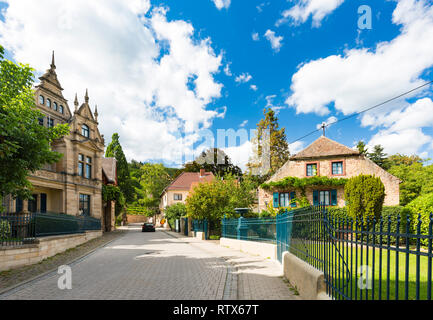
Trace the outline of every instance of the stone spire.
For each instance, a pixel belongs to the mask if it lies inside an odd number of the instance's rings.
[[[95,105],[95,112],[94,113],[95,121],[98,122],[98,114],[99,116],[98,112],[97,105]]]
[[[85,99],[85,103],[88,104],[89,100],[88,89],[86,89]]]
[[[79,102],[78,101],[77,94],[76,92],[74,104],[75,106],[75,112],[79,111],[78,110]]]
[[[55,53],[53,50],[52,57],[52,61],[50,67],[51,65],[51,70],[55,70],[56,69],[55,60]]]

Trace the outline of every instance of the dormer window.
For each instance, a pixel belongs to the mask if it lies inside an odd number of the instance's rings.
[[[58,111],[58,105],[55,101],[53,104],[53,109],[54,111]]]
[[[50,108],[51,108],[51,100],[50,99],[46,99],[46,106]]]
[[[82,125],[82,135],[87,138],[91,137],[90,136],[90,131],[88,126],[86,125]]]
[[[45,100],[44,96],[40,95],[39,98],[39,102],[42,106],[43,105],[45,104]]]

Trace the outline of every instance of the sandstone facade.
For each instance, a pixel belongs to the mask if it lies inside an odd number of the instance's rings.
[[[388,206],[399,205],[399,188],[400,180],[386,171],[364,156],[353,150],[327,138],[321,137],[306,149],[294,156],[266,182],[271,182],[279,181],[287,177],[308,178],[307,173],[307,165],[314,165],[317,169],[316,176],[326,176],[332,178],[348,178],[362,174],[373,175],[380,178],[384,185],[386,195],[384,205]],[[318,186],[316,187],[307,187],[305,191],[307,198],[311,204],[314,204],[313,195],[314,191],[326,191],[335,190],[337,196],[336,205],[340,207],[345,206],[344,193],[344,186],[334,187]],[[301,191],[293,189],[289,190],[266,190],[259,188],[259,211],[266,210],[267,206],[273,203],[274,193],[286,193],[295,192],[297,197],[301,197]],[[333,163],[339,163],[342,169],[340,174],[333,174]]]

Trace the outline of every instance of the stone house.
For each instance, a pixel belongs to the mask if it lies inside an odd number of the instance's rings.
[[[115,214],[113,210],[110,214],[104,212],[105,208],[102,199],[102,187],[105,174],[106,183],[115,183],[115,173],[112,160],[104,160],[104,138],[100,133],[98,127],[98,112],[96,106],[94,112],[90,109],[88,92],[86,91],[84,102],[80,106],[76,95],[74,103],[74,112],[71,112],[67,101],[62,94],[63,89],[57,77],[54,56],[53,52],[51,66],[40,78],[41,83],[35,87],[35,107],[45,115],[39,119],[40,125],[51,127],[61,124],[68,124],[70,128],[70,134],[52,143],[52,150],[64,154],[59,162],[51,165],[45,165],[43,169],[31,174],[29,180],[33,186],[33,200],[12,199],[9,195],[3,199],[3,203],[8,213],[46,212],[61,213],[72,215],[86,215],[101,219],[102,225],[110,224],[111,217],[107,217]],[[107,165],[103,167],[103,160]]]
[[[401,182],[398,178],[392,175],[377,165],[369,159],[355,150],[345,146],[326,137],[322,136],[305,149],[290,158],[267,182],[276,182],[288,177],[307,178],[317,176],[325,176],[331,178],[348,178],[362,174],[373,175],[380,178],[384,185],[386,195],[384,205],[389,206],[399,205],[399,186]],[[344,186],[331,187],[329,186],[311,186],[305,188],[305,196],[312,205],[323,205],[345,207],[344,190]],[[269,204],[275,208],[284,207],[296,207],[296,204],[290,201],[295,198],[302,198],[302,191],[291,188],[287,190],[280,189],[266,190],[259,188],[259,211],[266,210]]]
[[[198,172],[184,172],[180,175],[168,186],[165,189],[161,195],[160,210],[161,214],[157,218],[157,222],[161,221],[164,217],[164,210],[169,206],[179,203],[185,203],[188,196],[194,187],[199,184],[205,182],[209,182],[213,181],[215,177],[212,172],[207,172],[203,169]]]

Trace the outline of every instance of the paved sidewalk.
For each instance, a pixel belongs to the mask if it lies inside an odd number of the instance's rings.
[[[4,290],[41,275],[54,269],[61,265],[69,264],[73,261],[114,240],[125,235],[126,232],[124,228],[108,233],[104,233],[101,237],[94,239],[75,248],[70,249],[64,252],[48,258],[39,263],[7,271],[0,272],[0,292]]]
[[[165,232],[175,237],[188,241],[193,245],[221,257],[232,266],[232,272],[237,280],[237,299],[242,300],[300,300],[299,296],[295,295],[288,284],[283,279],[283,273],[282,266],[277,262],[224,247],[220,246],[218,241],[204,241],[193,238],[186,237],[177,233],[171,232]]]

